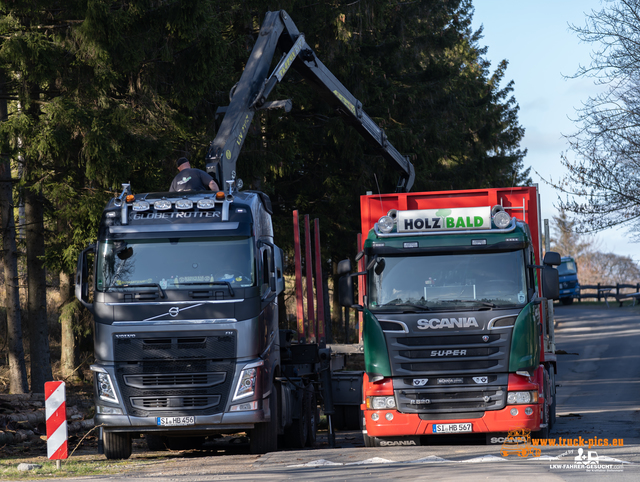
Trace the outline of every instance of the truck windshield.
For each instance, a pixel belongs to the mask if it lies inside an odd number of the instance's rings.
[[[564,260],[558,268],[558,272],[559,276],[564,276],[574,274],[578,273],[577,272],[576,264],[574,260]]]
[[[97,259],[96,288],[100,291],[127,289],[134,289],[138,286],[157,286],[163,289],[193,289],[194,285],[216,283],[228,283],[237,287],[248,287],[254,285],[255,277],[253,244],[249,238],[185,238],[147,239],[134,239],[123,241],[108,241],[100,243]]]
[[[527,296],[524,256],[522,251],[497,253],[480,253],[453,255],[409,256],[393,256],[379,257],[369,274],[369,309],[384,311],[398,309],[418,311],[422,309],[468,310],[478,308],[511,307],[525,304]]]

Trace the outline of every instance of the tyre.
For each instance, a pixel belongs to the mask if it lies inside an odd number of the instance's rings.
[[[104,453],[107,459],[111,460],[118,459],[127,459],[131,456],[132,450],[132,444],[131,437],[129,433],[108,432],[104,431],[103,435]]]
[[[365,447],[377,447],[375,437],[372,437],[368,436],[363,430],[363,435],[364,443]]]
[[[308,398],[306,394],[306,390],[302,390],[301,392],[297,393],[296,400],[299,417],[293,419],[292,424],[288,427],[285,428],[284,437],[285,446],[298,449],[303,447],[307,444],[309,425],[309,407]]]
[[[269,399],[269,403],[271,418],[269,422],[264,422],[256,424],[249,434],[250,440],[250,450],[252,454],[264,454],[270,452],[276,451],[278,447],[278,430],[279,422],[278,417],[279,411],[278,407],[279,393],[279,386],[274,382]]]
[[[544,374],[543,388],[544,400],[544,404],[542,408],[541,420],[541,424],[546,425],[538,431],[532,432],[531,437],[534,439],[548,439],[550,427],[549,426],[550,413],[548,401],[548,390],[549,392],[548,374],[545,369]]]
[[[557,396],[555,384],[555,375],[553,367],[549,367],[549,375],[551,395],[553,400],[549,408],[549,430],[551,430],[555,424],[556,420],[556,416]]]
[[[167,437],[146,433],[145,438],[148,450],[153,451],[163,451],[167,449]]]

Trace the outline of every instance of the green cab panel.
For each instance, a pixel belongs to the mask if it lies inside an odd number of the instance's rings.
[[[528,303],[517,317],[513,330],[512,335],[509,364],[509,372],[515,372],[519,370],[526,370],[528,371],[540,365],[540,335],[539,330],[540,316],[539,305]]]
[[[365,307],[363,311],[364,316],[363,339],[363,343],[365,363],[365,370],[369,377],[375,376],[390,377],[391,373],[390,363],[386,340],[382,329],[376,317]]]

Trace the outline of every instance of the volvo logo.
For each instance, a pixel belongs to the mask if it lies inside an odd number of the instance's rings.
[[[171,309],[170,307],[169,314],[170,316],[175,317],[179,314],[179,310],[180,311],[178,307],[172,307]]]

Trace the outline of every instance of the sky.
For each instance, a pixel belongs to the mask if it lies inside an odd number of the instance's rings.
[[[486,58],[492,63],[492,72],[502,59],[510,62],[503,82],[514,81],[514,96],[520,107],[519,120],[526,133],[520,146],[529,150],[524,160],[525,166],[532,166],[531,178],[540,187],[542,216],[550,220],[558,213],[557,206],[560,193],[543,181],[558,181],[566,171],[560,163],[560,154],[568,151],[568,144],[563,135],[573,134],[577,128],[572,119],[576,119],[576,111],[589,96],[593,96],[601,89],[589,78],[566,79],[576,73],[580,65],[589,65],[591,54],[596,46],[581,42],[568,25],[585,26],[586,13],[603,9],[600,0],[528,0],[473,0],[474,9],[473,28],[485,27],[479,45],[488,47]],[[640,243],[633,243],[625,229],[612,229],[594,236],[600,251],[631,256],[636,262],[640,262]]]

